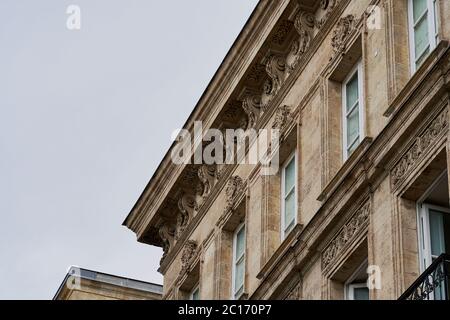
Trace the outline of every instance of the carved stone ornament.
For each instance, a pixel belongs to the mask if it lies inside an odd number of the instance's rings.
[[[164,223],[159,229],[159,236],[161,237],[162,241],[163,255],[161,259],[161,263],[164,260],[167,255],[169,251],[173,246],[175,234],[175,227],[167,223]]]
[[[396,187],[403,180],[407,173],[413,169],[422,157],[424,155],[428,154],[428,149],[433,146],[436,140],[440,134],[448,129],[448,110],[447,108],[436,117],[422,134],[416,138],[413,144],[409,149],[402,157],[391,172],[391,181],[393,186]]]
[[[287,20],[283,20],[280,24],[275,33],[271,39],[271,41],[274,45],[281,46],[285,41],[292,27],[292,26],[291,22]]]
[[[308,49],[312,40],[315,23],[315,18],[313,14],[304,11],[300,11],[295,18],[294,25],[299,37],[293,41],[290,51],[286,58],[286,63],[289,74],[294,70],[296,66],[298,61],[301,57]]]
[[[231,177],[227,184],[225,192],[226,192],[226,201],[227,205],[226,207],[226,211],[228,211],[232,210],[237,203],[236,203],[240,195],[244,192],[245,192],[245,185],[242,179],[238,176],[234,176],[232,177]]]
[[[322,265],[323,269],[327,268],[334,262],[337,257],[341,256],[347,244],[348,244],[355,240],[356,237],[363,228],[367,226],[369,219],[371,208],[370,201],[367,201],[354,215],[343,227],[339,232],[337,236],[332,241],[323,252],[322,257]]]
[[[289,293],[285,299],[286,300],[301,300],[302,292],[302,283],[300,280],[295,286]]]
[[[330,1],[331,0],[321,0],[320,5],[320,6],[322,10],[326,10],[328,8]]]
[[[176,240],[178,240],[184,231],[194,215],[195,211],[198,209],[195,197],[189,194],[183,194],[181,198],[179,199],[178,204],[179,212],[177,217]]]
[[[247,124],[247,128],[251,128],[254,127],[260,116],[263,111],[261,104],[261,99],[258,95],[250,94],[246,96],[245,97],[242,103],[242,107],[245,112],[247,115],[248,119]]]
[[[266,62],[266,71],[268,75],[272,81],[272,95],[276,94],[281,87],[286,77],[286,61],[284,57],[280,55],[276,54],[271,54],[268,58]]]
[[[193,260],[194,260],[197,249],[197,242],[192,240],[188,240],[184,246],[183,249],[181,257],[181,262],[182,266],[180,274],[185,272],[189,270],[190,267]]]
[[[274,121],[271,128],[281,130],[289,124],[293,119],[290,109],[287,105],[282,105],[276,110],[275,115]]]
[[[321,0],[320,7],[321,5],[321,9],[326,11],[322,19],[316,21],[316,27],[320,30],[332,14],[333,10],[336,6],[340,0]]]
[[[216,182],[216,172],[217,170],[216,165],[201,165],[198,171],[198,176],[203,186],[202,190],[203,192],[202,196],[205,197],[209,195]]]
[[[335,56],[336,55],[344,52],[346,48],[348,38],[351,33],[355,30],[359,20],[354,17],[354,16],[350,14],[345,17],[341,18],[338,22],[336,27],[333,33],[332,40],[332,45]]]

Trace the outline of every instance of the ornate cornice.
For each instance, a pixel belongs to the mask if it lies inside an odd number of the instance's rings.
[[[274,106],[278,105],[283,98],[295,82],[295,80],[305,67],[307,62],[311,59],[314,53],[319,47],[330,30],[334,22],[349,0],[342,0],[333,5],[333,12],[329,16],[330,21],[324,24],[314,38],[308,40],[307,38],[301,38],[303,32],[309,32],[311,24],[307,15],[298,15],[295,25],[296,32],[298,32],[302,41],[306,40],[304,44],[305,51],[299,57],[294,69],[288,67],[285,60],[278,55],[269,56],[267,61],[265,70],[268,75],[270,83],[261,97],[261,104],[264,110],[268,109],[253,121],[253,125],[257,128],[266,125],[277,110]],[[213,198],[219,193],[211,191],[208,196],[201,200],[195,195],[197,203],[196,208],[193,212],[195,217],[189,216],[190,211],[185,206],[179,218],[178,228],[182,232],[176,232],[177,240],[181,243],[188,235],[193,226],[200,221],[201,217],[206,211],[205,204],[207,208],[212,201],[211,197]],[[152,215],[138,217],[138,220],[129,219],[124,223],[132,229],[139,227],[138,238],[142,237],[145,230],[143,228],[149,225]],[[151,201],[145,201],[146,210],[138,209],[142,212],[147,211],[152,207],[160,207],[154,201],[160,201],[156,198]],[[227,179],[229,174],[234,170],[234,166],[230,166],[228,170],[220,171],[220,179]],[[198,177],[204,186],[203,191],[208,189],[204,174],[200,172]],[[158,199],[161,199],[161,195],[166,193],[164,190],[154,190],[155,194],[160,195]],[[172,171],[172,175],[176,175],[182,168]],[[217,182],[212,189],[221,189]],[[170,256],[174,256],[180,249],[176,249]],[[188,221],[185,226],[185,218],[187,212]],[[175,247],[180,248],[177,244],[170,246],[171,249]],[[155,183],[159,188],[164,187],[159,183]],[[169,164],[163,171],[168,172]],[[273,83],[278,89],[273,91]],[[165,188],[171,188],[170,182]],[[167,265],[168,261],[164,261],[164,265]],[[165,269],[162,264],[160,270]],[[160,171],[157,176],[162,176]],[[216,174],[219,179],[219,171]],[[139,206],[143,202],[139,200]],[[148,222],[143,221],[144,217]],[[147,190],[143,193],[148,194]],[[160,166],[164,166],[163,162]],[[172,257],[168,260],[172,261]]]

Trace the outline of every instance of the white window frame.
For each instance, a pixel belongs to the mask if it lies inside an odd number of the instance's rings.
[[[285,206],[286,192],[285,187],[286,173],[286,169],[293,159],[294,161],[294,173],[295,177],[294,188],[294,200],[295,204],[294,215],[294,228],[298,221],[298,176],[297,151],[294,151],[288,158],[285,162],[282,167],[281,186],[281,228],[280,232],[282,241],[288,236],[292,229],[287,233],[285,233],[286,226],[285,215]]]
[[[349,300],[354,300],[354,290],[358,288],[368,288],[367,283],[355,283],[353,284],[348,284],[347,287],[347,294],[346,299]]]
[[[429,219],[429,209],[433,209],[439,211],[450,213],[450,209],[438,206],[425,203],[424,202],[432,192],[435,188],[438,183],[448,174],[446,169],[432,184],[423,195],[417,202],[417,229],[419,241],[419,247],[420,269],[421,273],[425,271],[432,263],[431,246],[430,230]]]
[[[439,41],[439,29],[437,24],[439,24],[438,14],[437,0],[427,0],[428,30],[428,34],[429,38],[428,41],[429,53],[431,53],[436,47]],[[417,65],[416,65],[418,58],[415,51],[414,27],[413,4],[413,0],[408,0],[408,28],[409,34],[410,56],[410,61],[411,73],[414,74],[417,70]]]
[[[190,300],[194,300],[194,295],[197,290],[198,292],[198,296],[200,301],[200,291],[199,284],[197,284],[192,290],[189,297]]]
[[[362,283],[353,283],[353,282],[359,273],[360,274],[364,269],[367,273],[368,264],[368,260],[367,257],[364,261],[354,272],[348,279],[345,283],[344,286],[344,291],[345,289],[344,295],[346,300],[354,300],[354,289],[357,288],[368,288],[368,282]],[[369,292],[369,296],[370,298],[370,294]]]
[[[427,267],[431,265],[433,258],[437,258],[436,256],[432,256],[431,249],[430,223],[429,214],[429,210],[433,210],[450,214],[450,209],[448,208],[438,206],[424,203],[421,205],[419,225],[420,229],[419,229],[421,236],[420,246],[421,254],[421,271],[424,272]]]
[[[233,235],[233,255],[232,264],[233,262],[232,269],[232,288],[231,299],[233,300],[237,300],[244,294],[245,288],[245,278],[246,270],[245,272],[246,266],[246,253],[247,233],[246,235],[247,230],[245,227],[245,223],[241,223],[236,229]],[[242,288],[242,292],[238,295],[237,294],[235,286],[236,268],[237,263],[241,260],[242,259],[244,260],[242,260],[244,267],[244,276]],[[236,257],[237,241],[237,237],[238,233],[244,228],[245,228],[244,233],[244,249],[243,253],[241,257]]]
[[[343,141],[343,157],[345,162],[348,159],[350,155],[348,152],[349,147],[347,139],[347,117],[349,113],[353,110],[353,108],[347,113],[347,85],[353,78],[357,73],[358,79],[358,96],[359,118],[359,137],[358,142],[355,139],[354,143],[358,143],[358,145],[361,143],[365,136],[365,108],[364,99],[365,99],[363,82],[364,76],[362,62],[360,59],[343,82],[342,87],[342,112],[343,134],[342,133]]]

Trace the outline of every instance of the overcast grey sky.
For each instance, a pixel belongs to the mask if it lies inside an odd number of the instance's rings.
[[[170,145],[170,134],[184,123],[256,4],[257,0],[39,0],[0,0],[0,168],[0,299],[52,299],[70,264],[95,270],[162,284],[162,277],[157,271],[162,250],[137,243],[133,233],[121,225]],[[66,27],[66,9],[71,3],[81,7],[81,31],[69,31]]]

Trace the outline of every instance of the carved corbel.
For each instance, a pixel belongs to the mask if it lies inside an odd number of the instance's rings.
[[[161,259],[161,263],[164,260],[168,253],[171,248],[173,247],[175,235],[175,226],[172,225],[167,222],[160,226],[158,233],[162,240],[163,255]]]
[[[272,81],[272,90],[275,94],[281,87],[286,77],[286,60],[284,56],[276,54],[271,54],[266,60],[265,67],[266,65],[266,71],[268,75]]]
[[[242,103],[242,107],[245,112],[246,113],[248,118],[247,125],[247,129],[250,128],[254,127],[260,116],[263,111],[261,101],[261,97],[257,95],[251,93],[246,95],[243,99]]]
[[[205,197],[209,195],[216,182],[216,175],[217,169],[216,165],[203,165],[199,167],[198,174],[199,179],[203,186],[202,190],[203,192],[201,197]]]
[[[326,11],[322,19],[316,21],[316,27],[320,30],[329,18],[332,13],[333,10],[336,6],[339,0],[321,0],[321,1],[320,5],[322,10]]]
[[[266,72],[269,78],[265,82],[262,96],[261,101],[261,105],[264,110],[282,86],[284,82],[288,75],[287,70],[286,63],[286,59],[284,56],[277,54],[271,54],[264,59],[263,63],[266,67]]]
[[[177,217],[176,240],[178,240],[184,231],[194,215],[198,207],[194,196],[189,194],[183,194],[181,198],[179,199],[178,204],[179,212]]]
[[[289,74],[293,71],[302,55],[306,52],[309,47],[313,37],[314,28],[315,24],[315,18],[313,14],[304,11],[300,11],[296,16],[294,21],[294,25],[299,37],[293,41],[290,51],[287,56],[286,61],[287,68]]]

